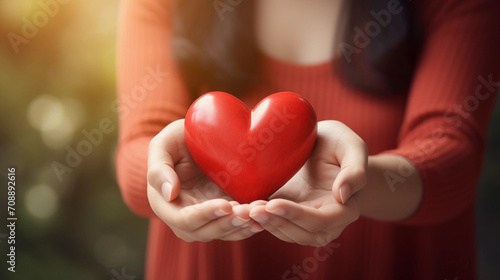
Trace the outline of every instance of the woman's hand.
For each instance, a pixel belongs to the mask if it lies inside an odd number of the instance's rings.
[[[339,122],[333,121],[318,122],[318,138],[314,149],[305,165],[289,182],[274,194],[269,202],[263,201],[256,201],[250,204],[250,217],[278,238],[285,241],[303,245],[322,246],[338,237],[346,227],[360,217],[360,208],[356,193],[363,188],[366,182],[366,170],[368,155],[367,147],[362,139],[346,126]]]
[[[184,140],[184,120],[179,120],[170,124],[154,137],[150,143],[148,151],[148,194],[149,202],[156,215],[166,223],[178,237],[188,242],[197,241],[205,242],[217,239],[224,240],[239,240],[247,238],[263,229],[249,217],[249,205],[239,205],[236,201],[232,201],[212,182],[207,178],[192,159],[186,147]]]

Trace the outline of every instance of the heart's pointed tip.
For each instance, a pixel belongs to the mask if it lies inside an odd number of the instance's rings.
[[[256,196],[258,197],[239,197],[237,198],[233,197],[234,200],[241,204],[250,204],[259,201],[268,201],[268,199],[267,197],[265,198],[261,196]]]

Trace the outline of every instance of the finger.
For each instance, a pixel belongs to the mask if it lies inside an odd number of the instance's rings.
[[[352,151],[357,148],[350,148],[352,156],[348,151],[346,157],[353,157],[349,159],[352,163],[345,164],[341,163],[341,169],[333,183],[332,190],[333,194],[337,201],[345,205],[349,199],[366,185],[366,178],[367,174],[366,167],[367,157],[362,156],[360,151]],[[357,163],[353,162],[357,160]]]
[[[238,218],[233,218],[231,221],[232,225],[238,227],[235,230],[228,232],[218,239],[225,240],[239,240],[247,238],[251,236],[256,233],[263,231],[265,229],[259,224],[251,219],[249,215],[250,209],[249,205],[240,205],[243,207],[239,208],[240,207],[233,208],[233,215],[240,217]],[[246,219],[243,225],[237,226],[237,225],[243,221],[239,219],[244,217]],[[244,210],[244,213],[240,212]]]
[[[291,243],[297,243],[303,245],[307,245],[307,240],[312,234],[300,227],[285,219],[267,212],[264,207],[256,207],[251,213],[251,218],[257,222],[266,230],[281,240]]]
[[[268,201],[262,200],[258,200],[251,202],[249,205],[250,209],[255,208],[253,207],[259,206],[266,205]]]
[[[180,181],[174,169],[175,164],[180,160],[185,153],[184,134],[184,120],[179,120],[173,122],[166,127],[157,135],[152,139],[148,147],[148,175],[147,173],[148,184],[159,191],[167,201],[171,201],[178,196],[180,188]]]
[[[227,234],[219,238],[220,240],[229,241],[236,241],[245,239],[250,237],[257,233],[258,233],[264,230],[265,229],[260,226],[257,227],[252,225],[244,228],[241,228],[233,232]]]
[[[267,213],[263,206],[252,210],[250,214],[253,220],[260,221],[263,228],[278,238],[286,242],[319,247],[324,246],[325,244],[338,237],[342,231],[343,227],[330,229],[326,231],[311,232],[282,217]]]
[[[279,239],[286,242],[292,243],[296,243],[296,241],[286,234],[278,227],[268,222],[271,218],[272,214],[270,214],[266,211],[264,206],[257,206],[253,208],[252,209],[250,213],[250,217],[259,224],[262,228],[269,232]]]
[[[160,193],[164,200],[168,202],[173,200],[179,195],[180,189],[180,184],[179,179],[174,169],[170,165],[159,163],[155,164],[151,164],[148,168],[148,172],[147,176],[148,180],[148,185],[155,189]]]
[[[171,227],[175,227],[187,231],[192,231],[197,229],[215,219],[228,215],[232,213],[232,206],[226,199],[214,199],[205,201],[201,203],[188,206],[182,206],[186,204],[183,202],[181,197],[171,202],[166,202],[158,190],[150,186],[148,188],[148,198],[155,214],[167,224]]]
[[[359,217],[359,204],[352,200],[358,195],[354,195],[352,199],[348,201],[345,205],[338,204],[337,202],[325,203],[318,208],[311,207],[306,205],[299,204],[285,199],[272,199],[266,206],[266,211],[272,214],[286,219],[310,232],[327,232],[344,224],[349,224],[358,219]]]
[[[328,226],[319,224],[318,231],[312,232],[283,217],[268,213],[263,212],[261,215],[256,213],[251,213],[251,217],[257,221],[260,221],[263,228],[271,233],[281,240],[302,245],[314,246],[319,247],[323,246],[327,243],[336,238],[342,233],[344,226],[340,225],[332,225]],[[266,214],[265,218],[262,217]]]
[[[239,205],[240,204],[236,201],[230,201],[230,204],[233,206]]]
[[[290,221],[281,217],[270,214],[268,220],[263,224],[261,224],[265,229],[270,230],[275,229],[285,236],[292,240],[295,243],[302,245],[310,245],[315,242],[317,232],[310,232]]]
[[[216,219],[210,221],[192,232],[194,236],[198,237],[198,239],[205,239],[212,240],[241,229],[242,228],[250,226],[254,222],[250,220],[248,205],[238,205],[233,207],[233,211],[231,215],[229,215]]]
[[[345,204],[351,196],[365,186],[366,182],[366,172],[368,157],[368,150],[366,145],[360,137],[345,125],[339,122],[329,121],[326,125],[322,125],[319,134],[328,139],[335,139],[328,143],[328,151],[333,152],[335,158],[340,166],[341,170],[337,175],[332,187],[332,191],[335,198],[339,203]],[[338,137],[331,137],[332,134],[338,134]]]
[[[341,205],[335,202],[316,208],[296,203],[292,201],[283,199],[273,199],[265,207],[266,212],[286,219],[310,232],[315,232],[322,231],[333,225],[334,221],[339,222],[345,218],[340,215],[344,212]]]

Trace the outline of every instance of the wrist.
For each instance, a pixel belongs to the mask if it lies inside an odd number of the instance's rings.
[[[413,163],[404,157],[397,155],[386,154],[382,155],[369,156],[367,170],[367,184],[360,192],[360,198],[361,216],[379,220],[392,221],[404,220],[416,212],[420,204],[422,197],[422,184],[419,171],[413,164]]]

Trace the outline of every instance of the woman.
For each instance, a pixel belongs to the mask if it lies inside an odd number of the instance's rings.
[[[485,134],[499,84],[500,56],[496,49],[500,41],[495,25],[500,6],[495,0],[439,1],[362,1],[292,0],[220,1],[126,0],[122,3],[119,35],[118,76],[120,131],[117,159],[117,176],[124,200],[135,213],[150,219],[145,279],[476,279],[474,232],[475,185],[479,176],[485,147]],[[268,201],[258,201],[242,206],[214,189],[193,161],[185,147],[183,117],[195,97],[210,90],[223,90],[237,95],[251,107],[267,95],[280,91],[295,91],[310,101],[318,116],[318,141],[306,165]]]

